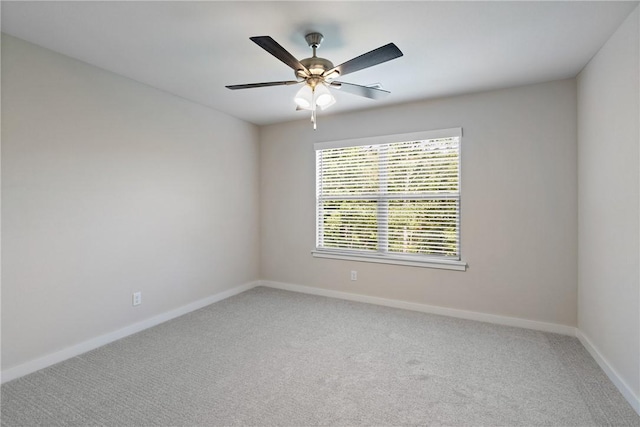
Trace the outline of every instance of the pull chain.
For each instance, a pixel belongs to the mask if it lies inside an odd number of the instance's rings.
[[[311,121],[313,124],[313,129],[316,130],[317,128],[317,119],[316,112],[317,108],[316,103],[316,95],[315,88],[316,87],[312,88],[312,98],[311,117]]]

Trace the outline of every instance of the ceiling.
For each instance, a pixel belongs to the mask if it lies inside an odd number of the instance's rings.
[[[323,114],[357,110],[424,99],[574,77],[636,6],[638,2],[525,1],[507,2],[363,2],[292,1],[226,2],[153,1],[19,2],[2,1],[2,31],[6,33],[259,125],[305,118],[308,112],[296,112],[293,98],[298,86],[283,86],[231,91],[225,85],[294,79],[294,71],[250,41],[249,36],[270,35],[298,59],[312,56],[303,36],[315,30],[326,36],[317,54],[338,64],[393,41],[405,54],[401,58],[350,74],[339,80],[362,85],[379,83],[392,94],[378,101],[335,91],[337,103]]]

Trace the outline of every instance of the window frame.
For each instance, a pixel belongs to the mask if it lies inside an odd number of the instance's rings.
[[[451,128],[400,134],[393,134],[354,139],[320,142],[314,143],[314,152],[316,156],[316,172],[315,240],[316,247],[312,252],[313,257],[321,258],[380,263],[464,271],[468,266],[462,259],[461,228],[462,194],[461,170],[462,158],[462,128]],[[458,206],[458,225],[457,232],[458,254],[457,259],[425,255],[406,254],[382,252],[369,252],[353,250],[330,249],[318,247],[320,235],[320,224],[318,204],[319,198],[317,152],[320,150],[360,146],[387,144],[413,140],[427,140],[449,137],[458,137],[458,190],[457,194]],[[378,198],[378,210],[381,209],[379,201],[390,197],[386,195]],[[378,216],[378,221],[385,220],[386,215]],[[385,236],[384,232],[381,238],[384,245]],[[388,233],[388,225],[384,230]]]

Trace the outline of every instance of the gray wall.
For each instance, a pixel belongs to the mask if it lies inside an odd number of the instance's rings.
[[[261,222],[261,279],[480,312],[575,326],[577,322],[577,239],[576,96],[575,79],[416,103],[334,116],[319,113],[318,130],[314,132],[307,120],[260,127]],[[461,245],[463,259],[470,266],[466,272],[314,258],[310,253],[314,246],[315,160],[313,142],[456,127],[463,127],[462,156]],[[350,281],[350,270],[358,270],[358,281]]]
[[[258,129],[242,121],[5,35],[2,36],[2,370],[112,331],[258,278]],[[136,308],[131,305],[132,291],[143,291],[143,304]]]
[[[579,329],[605,360],[627,384],[638,400],[640,396],[640,246],[640,212],[639,208],[640,170],[640,106],[639,12],[637,8],[578,76],[579,242]]]

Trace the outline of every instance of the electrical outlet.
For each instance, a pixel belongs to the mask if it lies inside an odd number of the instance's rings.
[[[132,304],[133,306],[137,306],[141,304],[142,300],[141,302],[142,295],[141,297],[141,292],[134,292],[132,298]]]
[[[356,281],[357,279],[357,271],[351,271],[351,279],[352,281]]]

